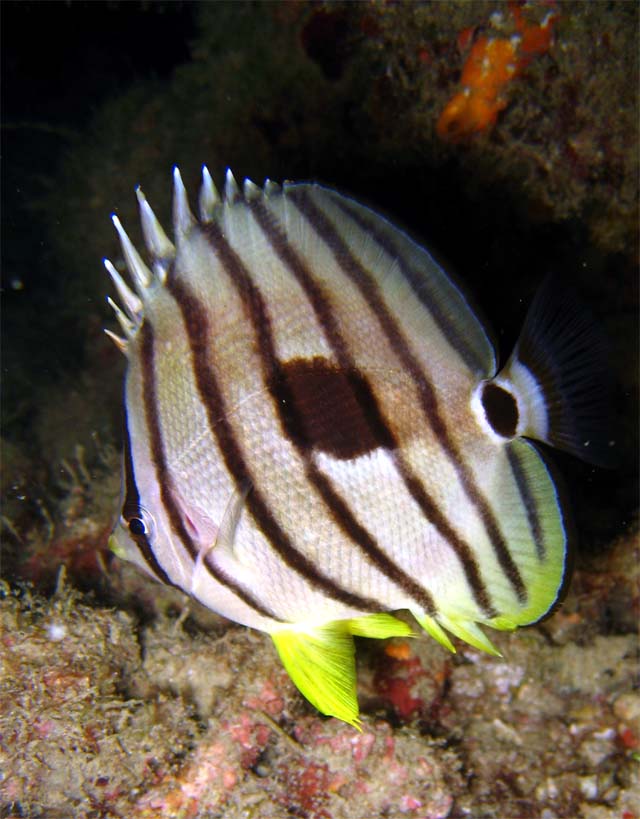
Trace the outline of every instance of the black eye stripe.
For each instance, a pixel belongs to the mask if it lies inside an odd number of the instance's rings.
[[[147,537],[148,529],[141,517],[140,498],[135,479],[127,420],[125,412],[124,425],[124,458],[125,496],[122,513],[122,519],[127,523],[129,531],[150,571],[159,581],[171,586],[175,586],[157,559]],[[142,530],[137,533],[131,529],[133,523],[135,528],[142,525]]]
[[[134,474],[127,420],[125,416],[124,425],[124,467],[125,489],[125,496],[123,506],[122,515],[125,520],[129,521],[134,517],[138,517],[139,504],[140,500]]]

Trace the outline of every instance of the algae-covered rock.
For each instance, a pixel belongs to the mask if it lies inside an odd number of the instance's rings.
[[[574,613],[575,601],[569,596],[566,616],[576,633],[568,642],[564,625],[554,631],[551,624],[493,638],[504,658],[489,657],[465,646],[453,657],[427,637],[384,644],[362,641],[359,646],[363,732],[321,716],[303,700],[286,674],[268,637],[218,620],[207,623],[167,608],[145,623],[118,609],[101,608],[63,587],[48,601],[27,592],[15,595],[5,588],[0,602],[2,669],[0,680],[0,799],[13,815],[93,817],[96,810],[145,817],[226,817],[299,815],[313,819],[366,819],[379,815],[398,817],[601,817],[609,819],[633,814],[638,777],[637,633],[595,636]],[[633,540],[617,544],[615,561],[620,568],[633,564]],[[591,608],[608,607],[610,590],[603,585]],[[638,586],[626,571],[633,605],[638,606]],[[138,581],[144,595],[160,587],[150,581]],[[600,575],[603,563],[592,566],[593,577]]]

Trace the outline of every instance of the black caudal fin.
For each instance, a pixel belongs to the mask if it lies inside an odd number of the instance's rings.
[[[492,383],[511,393],[517,405],[517,420],[515,434],[538,439],[599,466],[614,466],[616,459],[616,445],[610,412],[611,370],[604,338],[586,309],[578,303],[573,292],[549,275],[542,284],[530,307],[520,337],[508,362]]]

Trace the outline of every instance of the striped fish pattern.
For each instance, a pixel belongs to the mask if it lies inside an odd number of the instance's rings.
[[[167,237],[140,189],[137,193],[149,264],[143,261],[118,220],[113,216],[133,290],[110,261],[104,260],[121,302],[110,301],[124,335],[109,334],[128,359],[125,396],[124,501],[111,546],[160,582],[175,585],[228,619],[269,633],[295,684],[319,710],[358,725],[353,634],[380,638],[411,634],[411,627],[390,612],[406,609],[437,641],[454,651],[450,635],[497,655],[480,625],[506,630],[537,621],[555,605],[566,579],[567,541],[565,522],[554,483],[531,437],[576,450],[581,438],[544,391],[546,382],[559,392],[562,378],[544,372],[545,357],[538,355],[534,316],[507,365],[497,376],[495,353],[482,326],[459,290],[425,250],[373,211],[329,189],[309,184],[238,184],[228,172],[222,198],[204,168],[197,220],[191,213],[179,171],[174,172],[174,242]]]

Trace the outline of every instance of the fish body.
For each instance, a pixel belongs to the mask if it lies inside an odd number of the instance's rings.
[[[238,188],[230,173],[221,199],[205,168],[197,220],[191,213],[179,172],[174,173],[174,243],[167,238],[141,191],[137,193],[150,266],[146,265],[114,216],[134,291],[107,260],[122,306],[113,304],[125,337],[112,336],[128,358],[125,395],[124,502],[111,547],[160,581],[175,585],[227,618],[270,634],[293,681],[318,709],[357,725],[353,634],[377,637],[410,634],[411,628],[390,613],[406,608],[431,635],[453,651],[450,633],[481,649],[497,653],[479,625],[508,630],[537,621],[555,605],[567,577],[567,538],[565,521],[554,482],[531,437],[578,451],[585,440],[577,415],[558,410],[571,367],[549,368],[541,337],[562,347],[567,338],[544,302],[528,320],[515,353],[498,374],[493,345],[465,298],[427,251],[375,212],[332,190],[311,184]]]

